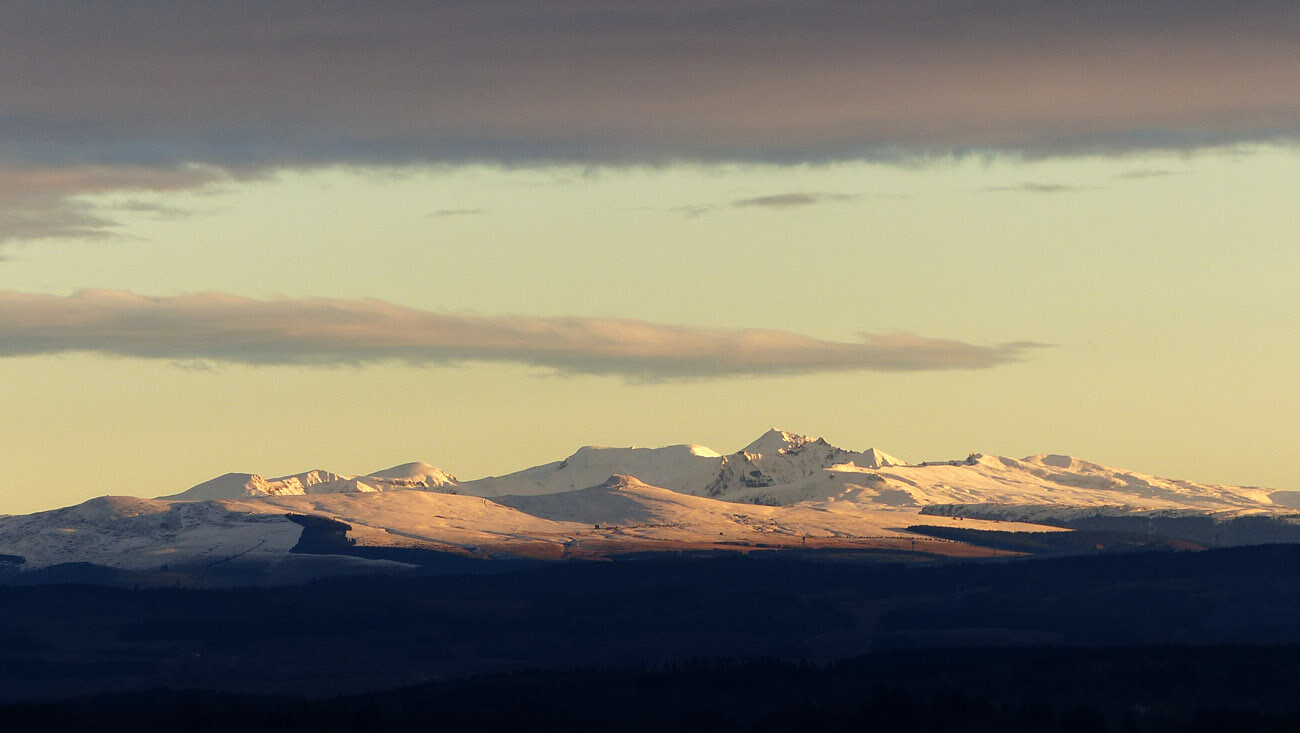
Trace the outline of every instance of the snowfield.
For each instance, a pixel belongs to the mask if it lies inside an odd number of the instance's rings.
[[[979,555],[988,550],[908,532],[907,526],[961,523],[961,528],[1012,531],[1064,531],[1034,523],[1094,514],[1211,515],[1218,518],[1294,512],[1294,493],[1166,479],[1116,469],[1062,455],[1040,455],[1017,459],[976,454],[962,460],[912,465],[879,450],[849,451],[820,440],[772,429],[738,452],[724,455],[698,444],[648,448],[583,447],[565,459],[510,474],[463,482],[428,463],[410,463],[358,477],[318,470],[271,479],[248,473],[229,473],[160,500],[105,496],[71,507],[21,516],[0,517],[0,555],[21,556],[27,569],[68,562],[86,562],[122,568],[209,567],[235,560],[284,561],[304,530],[285,515],[312,515],[347,523],[349,539],[363,546],[435,549],[470,557],[579,558],[668,549],[841,548],[907,549],[947,555]]]

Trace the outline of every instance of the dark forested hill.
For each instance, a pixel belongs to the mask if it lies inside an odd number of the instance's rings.
[[[7,700],[44,699],[88,693],[165,687],[321,697],[479,674],[531,670],[654,668],[688,659],[835,661],[880,651],[962,648],[1300,643],[1300,545],[1276,545],[1196,552],[1155,552],[992,563],[955,563],[932,567],[807,561],[796,556],[681,558],[551,566],[496,575],[336,579],[289,587],[225,589],[130,589],[82,585],[0,588],[0,694]]]

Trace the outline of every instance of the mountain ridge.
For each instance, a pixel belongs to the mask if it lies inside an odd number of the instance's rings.
[[[89,562],[131,569],[231,567],[242,562],[292,566],[306,516],[334,523],[342,545],[455,554],[468,558],[597,559],[638,552],[829,548],[967,556],[989,551],[910,528],[961,522],[964,529],[1057,533],[1077,517],[1184,516],[1215,522],[1246,516],[1285,517],[1296,502],[1287,492],[1158,478],[1057,454],[1040,454],[1019,459],[975,453],[962,460],[910,464],[874,448],[859,452],[839,448],[822,439],[772,429],[736,453],[724,454],[693,443],[654,448],[584,446],[564,459],[502,475],[460,482],[448,472],[418,461],[358,476],[316,470],[270,479],[251,473],[227,473],[165,498],[102,497],[71,507],[0,519],[0,554],[23,557],[27,569],[65,562]],[[391,571],[406,565],[372,553],[376,560],[349,556],[347,570]]]
[[[741,503],[785,505],[875,493],[895,504],[978,503],[1093,505],[1121,504],[1153,509],[1178,507],[1220,511],[1281,507],[1295,503],[1289,493],[1256,487],[1229,486],[1163,478],[1110,467],[1062,454],[1037,454],[1020,459],[974,453],[965,459],[913,464],[873,447],[860,452],[839,448],[822,439],[772,428],[737,452],[724,454],[699,444],[677,444],[656,448],[583,445],[566,458],[506,474],[461,481],[450,473],[423,462],[406,463],[359,477],[317,469],[272,479],[255,474],[229,473],[160,499],[172,500],[216,500],[276,496],[418,490],[463,494],[487,498],[573,492],[596,486],[617,475],[632,476],[646,484],[685,494]]]

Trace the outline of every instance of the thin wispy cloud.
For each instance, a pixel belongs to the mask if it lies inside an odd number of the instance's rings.
[[[208,360],[194,359],[187,360],[175,360],[168,363],[168,366],[176,370],[195,372],[215,372],[218,368]]]
[[[137,165],[121,166],[102,165],[74,167],[44,166],[6,166],[0,161],[0,247],[9,241],[52,237],[71,238],[101,238],[113,235],[116,222],[113,218],[114,211],[145,212],[167,217],[179,215],[180,211],[172,207],[138,201],[128,201],[110,208],[96,207],[86,200],[90,196],[113,192],[136,192],[153,193],[196,188],[224,178],[219,170],[189,166],[158,168]]]
[[[152,202],[132,200],[113,205],[110,210],[134,213],[147,214],[157,219],[172,220],[189,216],[194,212],[180,207]]]
[[[686,218],[697,218],[715,211],[719,208],[714,205],[685,205],[671,208],[670,211],[680,214]]]
[[[860,197],[853,194],[831,193],[792,192],[788,193],[762,196],[737,200],[731,203],[731,207],[790,208],[832,202],[839,202],[855,200]]]
[[[862,198],[856,194],[813,192],[790,192],[734,200],[726,204],[698,204],[675,207],[670,210],[679,213],[688,218],[693,218],[712,213],[727,208],[754,208],[785,209],[802,207],[819,204],[850,201]]]
[[[1038,193],[1060,193],[1087,190],[1094,187],[1063,184],[1032,182],[1026,182],[1012,185],[987,187],[980,190],[984,192],[1015,192]]]
[[[470,215],[477,215],[486,213],[485,209],[473,208],[454,208],[452,209],[440,209],[430,213],[430,215],[435,218],[454,217]]]
[[[81,203],[55,199],[46,201],[30,201],[9,209],[0,208],[0,247],[9,241],[49,238],[68,238],[85,239],[102,238],[110,235],[115,222],[94,212],[93,208]]]
[[[259,365],[359,365],[389,362],[435,365],[469,362],[508,362],[544,368],[563,374],[620,375],[633,380],[691,379],[852,371],[910,371],[990,368],[1020,359],[1038,343],[1007,343],[987,346],[904,333],[863,333],[857,341],[829,341],[783,330],[698,328],[624,319],[467,315],[412,309],[377,300],[348,300],[317,298],[260,300],[214,293],[154,298],[123,291],[89,290],[66,296],[0,291],[0,357],[83,352],[175,362],[191,361]]]
[[[1180,175],[1180,172],[1160,169],[1137,169],[1122,173],[1117,178],[1123,180],[1136,180],[1165,177]]]

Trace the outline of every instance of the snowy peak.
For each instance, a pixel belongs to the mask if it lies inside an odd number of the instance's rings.
[[[692,493],[709,484],[717,475],[724,459],[717,452],[700,445],[683,444],[657,448],[584,446],[562,461],[538,466],[502,476],[489,477],[460,483],[456,490],[467,494],[489,497],[509,495],[536,495],[579,490],[599,485],[612,475],[619,474],[633,476],[651,485],[685,493]]]
[[[649,485],[633,476],[621,474],[613,474],[605,481],[592,489],[607,491],[623,491],[641,488],[647,488]]]
[[[347,482],[351,477],[319,469],[302,473],[276,478],[267,482],[269,490],[272,495],[300,495],[312,493],[333,493],[332,485]]]
[[[910,465],[904,461],[875,448],[871,448],[859,453],[846,450],[832,445],[820,437],[810,437],[772,428],[746,447],[741,452],[753,458],[763,457],[768,458],[779,455],[812,454],[819,456],[835,456],[844,458],[843,463],[852,463],[861,468],[879,468]]]
[[[820,475],[825,468],[852,462],[860,455],[834,446],[822,439],[799,435],[773,429],[766,433],[741,452],[729,458],[717,485],[710,487],[709,496],[721,496],[730,495],[742,490],[790,484]]]
[[[163,513],[170,509],[170,505],[165,502],[126,496],[104,496],[91,499],[83,503],[48,512],[53,515],[61,515],[74,521],[90,522],[97,521],[111,521],[117,519],[139,517]]]
[[[823,439],[795,434],[773,428],[737,454],[729,457],[717,484],[711,487],[708,496],[733,495],[736,491],[801,482],[821,476],[824,470],[839,466],[873,469],[910,465],[904,461],[874,448],[861,452],[854,452],[834,446]]]
[[[779,430],[776,428],[772,428],[745,447],[741,452],[757,455],[770,455],[792,451],[818,439]]]
[[[485,497],[563,493],[600,485],[611,475],[631,476],[646,484],[684,494],[737,501],[756,501],[785,504],[842,493],[840,484],[826,481],[829,468],[847,465],[855,469],[876,469],[909,465],[902,460],[875,449],[860,453],[838,448],[824,440],[773,428],[739,451],[725,456],[701,445],[685,444],[654,448],[584,446],[563,461],[537,466],[510,474],[459,483],[458,492]]]
[[[659,448],[584,446],[563,461],[562,465],[566,468],[577,470],[598,467],[645,464],[656,464],[665,466],[678,462],[691,462],[698,458],[713,459],[721,456],[717,452],[703,446],[682,444]]]
[[[266,480],[255,473],[227,473],[194,486],[183,492],[168,496],[158,497],[162,499],[172,499],[194,501],[201,501],[271,495],[268,489]]]
[[[421,483],[430,488],[456,486],[457,480],[453,475],[424,462],[412,462],[403,464],[369,474],[363,478],[374,479],[388,479]]]
[[[1077,472],[1089,472],[1106,471],[1106,467],[1067,455],[1055,454],[1040,454],[1024,458],[1023,462],[1042,467]]]
[[[881,468],[905,466],[910,464],[889,454],[874,448],[870,448],[860,454],[860,458],[853,461],[854,464],[862,468]]]
[[[456,485],[454,476],[427,464],[419,462],[398,466],[366,476],[343,475],[320,469],[269,479],[256,474],[242,473],[228,473],[197,485],[181,493],[159,498],[186,501],[204,501],[234,499],[343,493],[371,493],[394,490],[421,490],[453,492]]]
[[[1022,460],[976,453],[960,460],[911,464],[874,447],[859,452],[838,447],[822,439],[772,428],[738,452],[723,455],[698,444],[680,444],[657,448],[584,446],[562,460],[502,475],[463,482],[425,462],[406,463],[359,477],[318,470],[271,479],[248,473],[225,474],[170,498],[189,501],[286,497],[328,494],[367,494],[397,490],[411,490],[493,498],[564,494],[602,487],[608,493],[648,486],[683,494],[740,503],[779,505],[845,500],[899,506],[985,502],[1082,505],[1121,504],[1155,508],[1174,506],[1233,509],[1279,506],[1266,490],[1237,487],[1219,487],[1158,478],[1107,467],[1064,455],[1042,453]]]
[[[1282,518],[1300,504],[1300,492],[1205,484],[1146,475],[1057,454],[1041,454],[1022,459],[972,453],[964,459],[910,464],[875,448],[857,452],[837,447],[827,441],[772,429],[740,451],[726,455],[689,443],[658,448],[581,448],[565,459],[500,476],[462,482],[428,463],[411,462],[358,477],[317,470],[269,479],[253,473],[230,473],[211,479],[165,501],[103,496],[73,507],[25,516],[0,518],[0,554],[22,557],[28,568],[73,561],[152,569],[165,565],[208,568],[232,560],[257,563],[289,557],[304,528],[285,515],[313,514],[349,524],[349,537],[360,545],[424,547],[474,556],[589,557],[652,549],[798,546],[815,539],[819,546],[900,547],[917,539],[901,529],[917,523],[949,524],[953,517],[1030,521],[1101,513],[1178,512],[1214,517],[1267,515]],[[935,542],[928,551],[959,551],[956,545]]]

